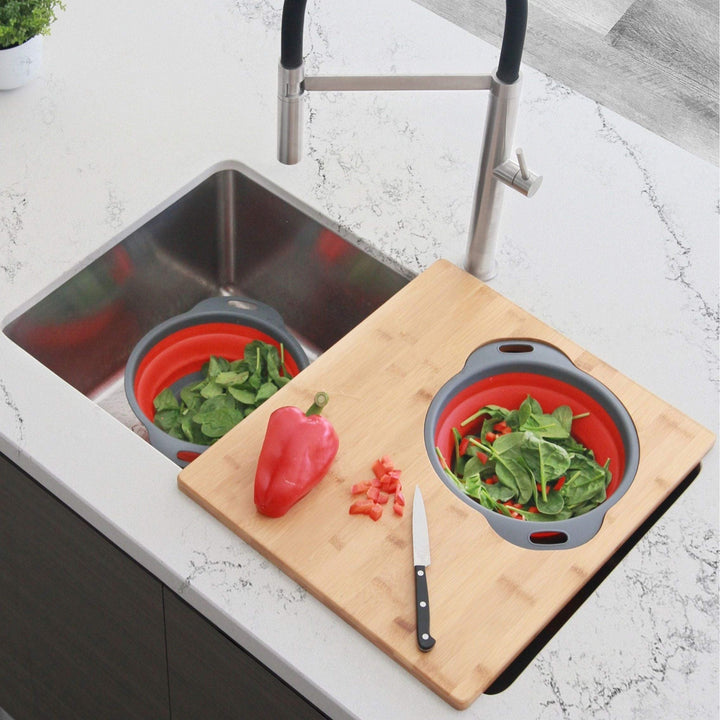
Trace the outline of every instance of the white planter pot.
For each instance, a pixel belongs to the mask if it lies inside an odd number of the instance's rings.
[[[36,77],[40,73],[42,56],[42,35],[37,35],[21,45],[6,49],[0,50],[0,90],[8,90],[20,87]]]

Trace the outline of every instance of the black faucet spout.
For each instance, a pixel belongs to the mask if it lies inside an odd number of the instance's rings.
[[[512,84],[518,79],[526,32],[528,8],[528,0],[506,0],[506,10],[504,31],[498,67],[496,74],[501,82]],[[282,13],[281,40],[281,66],[289,70],[301,67],[303,60],[303,37],[305,12],[307,0],[285,0]]]

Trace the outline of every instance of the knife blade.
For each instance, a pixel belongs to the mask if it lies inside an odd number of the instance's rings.
[[[427,581],[426,569],[430,564],[430,548],[429,535],[426,512],[420,488],[416,485],[413,503],[412,527],[413,555],[415,583],[417,630],[417,640],[419,648],[424,652],[431,650],[436,641],[430,634],[429,595]]]

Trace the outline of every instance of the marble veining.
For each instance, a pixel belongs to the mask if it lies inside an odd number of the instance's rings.
[[[17,256],[18,245],[24,225],[24,216],[28,203],[27,194],[11,189],[0,189],[0,247],[2,247],[2,254],[0,258],[0,268],[9,281],[13,281],[22,267],[23,263]]]
[[[600,135],[611,143],[619,143],[642,177],[642,193],[651,205],[665,231],[665,244],[667,263],[667,279],[680,284],[687,298],[693,321],[702,329],[708,342],[704,344],[708,355],[708,368],[713,382],[718,384],[718,355],[713,350],[720,335],[720,314],[716,301],[714,306],[692,282],[688,276],[688,271],[693,261],[693,246],[672,218],[659,194],[655,181],[643,161],[641,153],[621,136],[617,129],[609,122],[605,110],[600,104],[596,104],[597,114],[601,124]]]
[[[6,410],[9,412],[13,422],[16,440],[18,445],[18,449],[21,448],[24,440],[24,426],[25,422],[21,412],[13,396],[0,376],[0,397]]]
[[[212,582],[215,587],[221,587],[225,593],[229,593],[252,586],[253,581],[241,573],[243,564],[226,559],[213,559],[205,552],[194,550],[190,564],[191,570],[186,576],[180,591],[180,595],[188,587],[196,583],[197,579],[202,576],[208,576],[212,578]]]

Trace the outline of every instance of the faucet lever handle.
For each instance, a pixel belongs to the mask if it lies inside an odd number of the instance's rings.
[[[494,168],[493,173],[494,177],[515,190],[528,197],[532,197],[541,185],[542,181],[542,177],[533,173],[528,169],[523,150],[517,147],[516,154],[518,162],[517,163],[509,158]]]
[[[524,151],[519,146],[516,150],[516,154],[518,162],[518,165],[520,169],[521,177],[525,180],[529,180],[529,170],[525,158]]]

